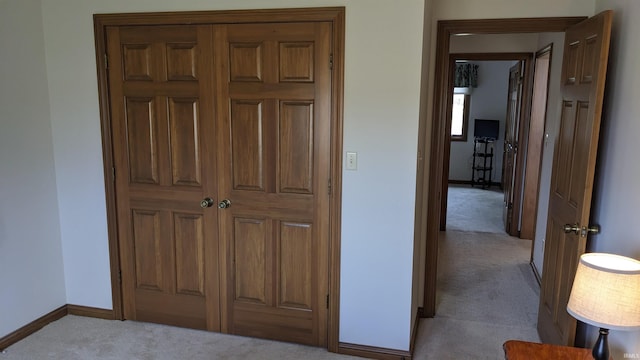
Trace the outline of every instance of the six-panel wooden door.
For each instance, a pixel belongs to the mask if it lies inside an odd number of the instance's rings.
[[[213,77],[206,55],[211,43],[211,29],[206,26],[157,26],[153,27],[113,27],[108,29],[107,36],[109,63],[109,77],[116,189],[118,236],[120,240],[121,268],[124,312],[125,318],[197,328],[219,329],[217,271],[217,217],[215,212],[200,208],[200,201],[216,192],[217,181],[213,143],[209,139],[214,138],[213,107],[210,103]]]
[[[220,214],[221,237],[223,241],[223,277],[226,281],[222,297],[223,304],[222,327],[232,333],[318,345],[326,345],[326,299],[328,292],[328,223],[330,131],[330,25],[326,23],[289,23],[218,26],[216,33],[217,78],[225,80],[218,83],[218,128],[220,196],[231,203]]]
[[[107,32],[110,107],[116,180],[116,200],[125,318],[317,345],[327,345],[327,328],[331,87],[331,24],[321,22],[217,25],[134,26],[110,27]]]
[[[606,11],[569,28],[566,32],[562,76],[562,108],[559,133],[556,142],[551,182],[551,188],[544,254],[544,263],[542,276],[537,328],[542,342],[569,345],[574,345],[576,330],[576,320],[566,310],[579,258],[586,250],[594,178],[601,119],[612,22],[612,11]]]

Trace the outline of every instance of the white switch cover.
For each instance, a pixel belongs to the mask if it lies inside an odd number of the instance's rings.
[[[349,170],[357,170],[357,153],[355,152],[347,152],[346,155],[346,169]]]

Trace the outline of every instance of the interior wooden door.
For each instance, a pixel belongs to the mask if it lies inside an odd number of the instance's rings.
[[[573,345],[575,338],[576,320],[567,313],[566,309],[579,257],[586,249],[592,192],[601,118],[612,18],[612,11],[605,11],[566,30],[562,77],[562,107],[560,129],[556,142],[552,174],[550,200],[544,254],[544,261],[537,328],[542,340],[547,343]],[[580,230],[566,233],[564,229],[565,225],[574,226]]]
[[[521,215],[520,238],[533,240],[535,237],[535,230],[537,218],[538,199],[541,164],[545,130],[548,87],[551,66],[551,46],[549,45],[536,53],[532,89],[531,107],[527,140],[527,147],[525,157],[525,175],[524,179],[522,209]]]
[[[506,232],[517,237],[518,227],[517,221],[514,221],[515,184],[516,168],[516,163],[518,148],[518,139],[522,101],[522,72],[523,62],[521,61],[510,68],[507,109],[507,116],[505,128],[504,153],[503,159],[502,180],[504,195],[504,199],[503,218]]]
[[[331,84],[330,23],[237,24],[216,27],[215,45],[217,78],[225,80],[219,83],[218,161],[220,166],[220,197],[230,202],[221,204],[220,220],[222,248],[222,277],[228,283],[222,290],[222,328],[230,333],[318,345],[326,344],[328,285],[328,229]]]
[[[215,153],[212,147],[215,130],[213,123],[211,52],[212,34],[210,26],[136,26],[130,27],[109,27],[107,33],[108,67],[118,229],[121,264],[124,318],[211,330],[219,329],[217,251],[217,214],[215,208],[201,208],[201,201],[216,192]]]

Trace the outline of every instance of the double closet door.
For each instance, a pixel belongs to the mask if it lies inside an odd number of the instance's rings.
[[[331,24],[326,22],[289,23],[117,26],[107,27],[108,89],[115,177],[115,195],[124,318],[316,345],[326,345],[327,325],[330,134],[331,104]]]

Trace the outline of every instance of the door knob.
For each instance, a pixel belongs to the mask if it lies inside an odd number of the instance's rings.
[[[211,207],[214,205],[214,201],[212,198],[208,197],[207,197],[202,200],[201,200],[200,204],[201,208],[206,208]]]
[[[586,227],[582,227],[581,231],[581,235],[582,237],[586,237],[589,234],[595,235],[599,234],[600,230],[600,227],[597,225],[592,225],[594,226]]]
[[[231,205],[231,201],[227,199],[224,199],[218,203],[218,208],[223,209],[229,208]]]
[[[573,225],[567,224],[565,224],[563,228],[564,232],[568,234],[572,232],[573,232],[577,235],[579,235],[581,230],[582,230],[579,225],[578,223],[577,223]]]

